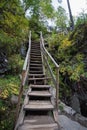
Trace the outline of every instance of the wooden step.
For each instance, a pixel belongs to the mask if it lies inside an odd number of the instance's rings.
[[[35,100],[33,101],[29,101],[29,104],[27,105],[52,105],[51,101],[43,101]]]
[[[33,62],[42,62],[42,59],[38,58],[30,58],[30,61]]]
[[[20,126],[18,130],[58,130],[58,127],[57,123],[52,123],[54,124],[50,124],[38,125],[33,125],[25,124],[21,126]]]
[[[34,71],[30,70],[29,73],[30,74],[43,74],[43,71]]]
[[[30,69],[39,70],[37,69],[42,70],[43,70],[42,65],[41,67],[39,66],[34,67],[36,66],[30,66]]]
[[[37,57],[41,57],[41,53],[37,54],[39,53],[30,53],[30,55],[31,57],[36,56]]]
[[[48,85],[30,85],[31,90],[34,91],[39,91],[37,90],[42,91],[48,90],[49,91],[50,90],[50,86]]]
[[[38,71],[36,72],[41,71],[43,72],[43,68],[40,66],[38,67],[37,65],[35,69],[35,66],[31,66],[31,64],[29,70],[32,71]],[[40,63],[40,65],[41,65],[41,64]],[[37,74],[38,74],[38,73],[37,72]]]
[[[44,77],[46,75],[44,74],[29,74],[30,77]]]
[[[37,68],[42,68],[42,62],[41,61],[37,61],[33,62],[35,61],[30,61],[30,68],[33,68],[31,67],[35,68],[39,69]],[[39,64],[35,66],[34,64]],[[33,65],[32,66],[32,64],[33,64]]]
[[[31,47],[35,47],[33,48],[38,47],[40,48],[40,44],[34,45],[32,43]]]
[[[32,42],[31,45],[37,45],[35,46],[40,45],[40,43]]]
[[[38,53],[42,51],[40,49],[36,50],[38,49],[31,49],[31,53],[33,50],[33,52],[37,52]]]
[[[31,52],[30,55],[42,56],[41,55],[41,53],[37,53]]]
[[[42,57],[41,56],[37,56],[33,55],[34,56],[30,56],[30,58],[37,59],[42,59]]]
[[[38,58],[36,57],[41,58],[41,56],[31,55],[32,58]]]
[[[38,68],[34,68],[30,67],[30,71],[28,72],[32,71],[33,73],[34,71],[39,72],[43,72],[43,71],[42,67]]]
[[[34,58],[30,57],[30,60],[33,61],[42,61],[42,58]]]
[[[55,123],[54,118],[52,116],[48,115],[43,115],[43,113],[40,115],[29,115],[25,116],[24,124],[25,123],[27,123],[33,125],[37,125],[44,124],[42,125],[47,124],[51,124]]]
[[[41,55],[41,51],[36,50],[35,52],[35,50],[31,50],[31,53],[37,54],[38,56],[38,54]]]
[[[36,96],[45,97],[51,97],[52,96],[50,92],[48,91],[32,91],[27,94],[30,96],[35,96],[38,97]]]
[[[31,47],[37,48],[35,47],[39,48],[38,47],[40,48],[40,44],[34,45],[36,44],[32,44]]]
[[[43,69],[43,68],[40,63],[41,62],[37,62],[39,65],[38,64],[35,68],[35,66],[31,66],[31,64],[34,62],[31,62],[30,66],[29,70],[35,71],[33,70],[38,70],[42,71]],[[36,64],[36,62],[34,63]]]
[[[32,78],[44,78],[45,76],[45,74],[30,74],[28,75],[29,79]]]
[[[54,107],[50,101],[29,101],[29,104],[28,104],[24,106],[24,110],[36,110],[34,111],[43,110],[53,110],[54,108]]]
[[[41,69],[39,70],[43,69],[41,65],[41,67],[39,66],[34,67],[36,66],[30,66],[30,69]]]
[[[40,45],[40,43],[39,43],[33,42],[35,43],[31,43],[31,45]]]
[[[31,88],[50,88],[52,86],[48,85],[30,85]]]
[[[31,47],[31,50],[41,50],[41,48],[36,46],[37,47]]]
[[[31,50],[37,51],[37,52],[42,50],[39,48],[37,50],[37,47],[33,48],[31,46]]]
[[[29,78],[29,81],[34,80],[47,80],[52,78],[50,77],[45,77],[43,78]]]
[[[30,62],[30,66],[42,66],[42,62],[41,64],[31,63]]]
[[[42,65],[42,61],[30,61],[30,63],[39,63],[37,64],[41,63]]]
[[[41,50],[40,46],[31,46],[31,49]]]

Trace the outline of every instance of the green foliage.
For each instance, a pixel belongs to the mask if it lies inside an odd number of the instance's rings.
[[[8,96],[12,96],[10,95],[14,94],[18,95],[19,89],[20,81],[18,76],[14,76],[10,75],[9,76],[5,76],[5,77],[0,79],[0,98],[5,99],[10,97]]]
[[[64,110],[64,106],[61,104],[59,104],[59,108],[61,112],[62,111]]]
[[[57,28],[63,31],[66,29],[68,19],[66,13],[65,9],[60,6],[59,6],[57,11],[56,14],[56,24]]]
[[[14,119],[15,110],[13,109],[15,109],[13,105],[11,104],[10,99],[12,94],[16,95],[20,94],[19,93],[20,80],[18,76],[9,75],[7,76],[3,77],[5,78],[0,78],[0,121],[1,119],[0,124],[0,130],[11,130],[13,129]]]
[[[44,22],[41,21],[39,21],[39,17],[36,16],[32,16],[31,19],[29,20],[29,27],[32,32],[32,38],[34,38],[35,39],[35,37],[37,38],[38,37],[39,38],[40,35],[40,31],[42,31],[43,33],[46,33],[47,30],[47,28],[45,27]],[[35,37],[33,37],[35,35]],[[37,36],[36,35],[37,35]]]
[[[22,72],[22,69],[24,61],[24,60],[20,58],[22,57],[18,54],[13,54],[15,55],[10,56],[8,60],[9,60],[9,70],[12,72],[10,73],[17,74]]]
[[[27,0],[23,0],[24,4],[24,7],[26,11],[28,10],[30,11],[27,11],[29,12],[29,16],[28,15],[28,13],[27,14],[28,18],[29,17],[29,23],[29,27],[32,32],[32,30],[35,31],[36,33],[40,33],[38,32],[43,31],[43,33],[47,32],[47,25],[48,21],[47,23],[48,18],[53,18],[54,14],[54,9],[52,5],[52,0],[47,0],[49,1],[43,0],[33,0],[35,1],[29,0],[31,1]]]
[[[47,18],[51,18],[54,17],[54,9],[51,3],[52,3],[52,0],[47,0],[49,1],[43,0],[40,1],[40,5],[42,8],[42,10],[41,10],[46,17],[47,15]]]
[[[14,108],[10,102],[8,100],[4,99],[5,100],[1,99],[0,100],[0,120],[1,118],[0,125],[0,130],[12,130],[13,129],[14,121]]]
[[[35,0],[31,1],[33,0],[27,1],[29,0],[23,0],[24,4],[25,11],[29,9],[30,9],[30,11],[31,15],[35,16],[39,14],[39,18],[41,14],[45,14],[43,15],[49,18],[50,17],[52,17],[53,10],[52,1],[53,0],[47,0],[49,1],[43,0]]]
[[[49,44],[50,48],[50,51],[53,56],[58,63],[59,65],[60,63],[60,73],[63,77],[67,75],[68,77],[69,75],[69,80],[72,81],[76,81],[80,79],[80,76],[84,74],[84,69],[83,58],[83,54],[79,52],[80,53],[74,53],[73,55],[73,51],[74,49],[77,50],[79,49],[74,47],[76,46],[72,43],[73,42],[67,39],[69,39],[68,37],[70,36],[67,36],[67,37],[62,34],[53,34],[49,41],[50,45]],[[61,81],[60,81],[62,85],[63,85]],[[62,78],[61,80],[63,80]]]
[[[8,1],[2,0],[0,2],[0,13],[1,11],[0,18],[1,19],[0,22],[0,48],[2,48],[3,49],[4,47],[4,51],[9,55],[16,52],[16,53],[18,52],[21,41],[25,41],[26,39],[26,38],[28,31],[28,20],[25,18],[23,8],[22,9],[21,4],[19,0],[15,0],[11,1],[11,0],[7,2]]]
[[[82,28],[74,32],[69,35],[65,35],[61,33],[57,34],[53,33],[52,34],[48,40],[49,44],[49,50],[51,54],[59,65],[60,67],[60,73],[59,77],[60,81],[59,80],[60,86],[60,99],[61,99],[66,102],[67,99],[68,101],[69,102],[70,97],[72,93],[71,89],[74,83],[80,81],[80,77],[82,76],[86,76],[87,75],[84,70],[84,63],[83,61],[84,57],[83,50],[86,49],[87,45],[86,47],[87,43],[86,45],[85,40],[86,38],[82,35],[85,35],[86,29],[86,24],[85,27]],[[84,40],[84,45],[83,43]]]
[[[15,114],[11,112],[9,115],[9,117],[7,117],[3,120],[1,121],[0,125],[0,129],[3,130],[12,130],[13,128],[14,122],[13,124],[14,120],[13,114]],[[6,112],[8,111],[3,111]],[[13,115],[10,115],[11,114]],[[7,118],[9,119],[6,119]]]
[[[77,16],[76,21],[76,25],[74,26],[78,26],[82,24],[86,24],[87,22],[87,13],[85,13],[85,10],[81,10],[83,11],[78,15],[80,16]]]
[[[86,43],[87,39],[87,36],[86,38],[87,32],[87,24],[82,24],[78,26],[77,26],[73,32],[70,36],[70,41],[71,39],[75,47],[76,48],[79,48],[74,50],[76,51],[74,51],[76,54],[77,51],[81,52],[81,51],[86,49],[87,45],[87,41]]]

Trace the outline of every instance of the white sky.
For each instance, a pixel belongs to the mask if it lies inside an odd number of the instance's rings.
[[[87,0],[69,0],[70,2],[70,4],[73,16],[75,16],[79,14],[81,12],[82,12],[83,9],[86,10],[87,13]],[[52,0],[53,2],[53,4],[55,7],[56,8],[60,5],[64,8],[65,8],[65,9],[67,12],[68,13],[67,0],[61,0],[64,1],[60,4],[58,2],[58,0]]]

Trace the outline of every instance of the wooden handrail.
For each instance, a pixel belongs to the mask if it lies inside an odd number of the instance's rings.
[[[59,66],[50,54],[47,50],[44,45],[44,40],[42,36],[42,31],[41,34],[41,41],[43,42],[41,42],[44,50],[50,58],[52,62],[53,62],[56,67],[60,67]]]
[[[28,49],[25,60],[23,67],[22,76],[22,85],[24,86],[26,81],[27,75],[29,68],[30,57],[31,45],[31,32],[30,30],[29,39],[29,44]]]
[[[41,33],[41,37],[40,35],[41,39],[41,46],[43,55],[48,68],[50,73],[53,80],[54,85],[56,89],[56,107],[58,110],[58,105],[59,91],[59,66],[50,54],[47,50],[44,45],[44,40],[42,35],[42,31]],[[50,66],[47,59],[47,55],[49,59],[50,58],[52,62],[55,66],[56,71],[56,75],[55,77]]]
[[[30,30],[29,40],[29,44],[27,53],[24,64],[23,69],[24,70],[26,70],[28,62],[30,50],[31,48],[31,32]]]
[[[20,87],[18,99],[18,103],[16,109],[16,113],[15,122],[15,126],[18,118],[20,107],[21,99],[23,92],[24,85],[25,85],[28,74],[29,68],[29,61],[30,63],[29,58],[30,60],[29,56],[30,58],[31,44],[31,32],[30,30],[29,39],[29,44],[28,49],[25,60],[22,72],[22,77]]]

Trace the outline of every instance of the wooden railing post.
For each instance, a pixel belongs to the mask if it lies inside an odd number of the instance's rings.
[[[56,67],[56,108],[58,111],[58,106],[59,94],[59,67]]]

